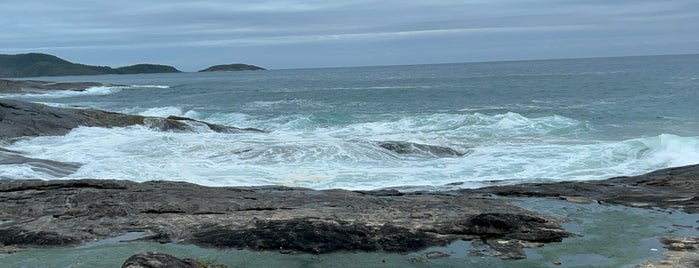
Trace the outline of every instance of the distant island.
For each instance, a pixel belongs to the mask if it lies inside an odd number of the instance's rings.
[[[30,77],[53,76],[93,75],[116,74],[162,73],[177,73],[181,71],[171,66],[152,64],[140,64],[116,68],[112,68],[107,66],[95,66],[73,63],[52,55],[40,53],[29,53],[13,55],[0,54],[0,77]]]
[[[262,70],[266,70],[266,69],[258,66],[245,64],[238,63],[236,64],[218,65],[212,66],[203,70],[198,71],[201,72],[209,72],[230,71],[243,71]]]

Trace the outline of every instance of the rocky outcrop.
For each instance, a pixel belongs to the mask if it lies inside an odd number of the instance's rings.
[[[376,142],[376,145],[382,148],[397,154],[404,155],[412,154],[415,155],[423,155],[435,157],[460,157],[466,154],[453,149],[448,147],[416,143],[400,141],[382,141],[380,142]]]
[[[200,126],[216,132],[229,133],[252,132],[265,132],[259,129],[249,128],[238,128],[202,122],[187,118],[177,117],[162,118],[123,114],[90,109],[79,109],[59,108],[16,100],[0,99],[0,140],[12,139],[27,136],[39,136],[62,135],[79,126],[100,127],[122,127],[134,125],[145,125],[163,131],[194,131]]]
[[[546,183],[534,183],[505,186],[489,187],[472,190],[464,190],[468,192],[476,192],[492,194],[503,196],[532,197],[550,197],[579,202],[597,202],[603,204],[616,204],[635,207],[648,208],[666,208],[682,210],[688,213],[699,213],[699,165],[692,165],[679,167],[660,170],[634,177],[619,177],[606,180],[596,181]]]
[[[20,152],[13,151],[0,148],[0,165],[27,164],[32,170],[50,175],[54,177],[64,177],[77,171],[82,166],[80,163],[62,162],[50,160],[33,158],[23,156]],[[4,177],[0,174],[0,179],[8,179]]]
[[[44,105],[15,100],[0,99],[0,141],[11,141],[24,137],[63,135],[75,128],[82,126],[99,127],[123,127],[135,125],[143,125],[160,131],[181,132],[188,132],[209,131],[234,134],[247,132],[258,133],[264,133],[265,131],[253,128],[239,128],[209,123],[183,117],[171,116],[167,118],[151,117],[124,114],[88,109],[72,109],[52,107]],[[32,170],[56,177],[64,177],[77,171],[83,165],[79,163],[71,163],[28,157],[19,152],[7,150],[0,147],[0,166],[5,165],[27,164]],[[0,179],[5,179],[4,175],[0,173]]]
[[[127,232],[143,232],[148,235],[140,240],[194,244],[207,247],[279,251],[283,253],[303,252],[318,253],[355,251],[410,252],[460,239],[482,241],[484,250],[476,250],[471,254],[511,258],[524,258],[524,247],[559,241],[571,235],[560,226],[562,219],[526,210],[513,205],[504,196],[524,196],[549,197],[579,202],[586,199],[604,204],[681,209],[690,213],[696,213],[698,165],[656,171],[642,176],[615,178],[603,181],[529,184],[440,192],[400,192],[393,190],[366,191],[318,190],[272,186],[260,187],[208,187],[180,182],[154,181],[141,183],[115,180],[64,180],[52,181],[28,180],[0,181],[0,245],[7,247],[50,246],[74,245]]]
[[[197,126],[195,125],[203,126],[215,132],[222,133],[228,133],[230,134],[247,132],[260,133],[266,133],[266,131],[254,128],[238,128],[234,127],[215,124],[210,123],[185,117],[175,116],[170,116],[166,117],[166,122],[169,122],[170,127],[160,128],[167,130],[178,130],[187,129],[187,125],[192,126]],[[178,122],[181,124],[172,125],[173,122]]]
[[[143,240],[191,243],[209,247],[320,253],[357,250],[368,251],[406,252],[447,243],[452,240],[508,236],[514,240],[537,241],[558,241],[569,235],[558,225],[559,219],[524,210],[500,200],[485,198],[479,195],[444,193],[418,193],[386,196],[384,192],[356,192],[341,190],[320,191],[301,188],[271,187],[206,187],[187,183],[158,181],[141,183],[107,180],[64,180],[56,181],[19,180],[15,181],[0,181],[0,218],[8,222],[0,225],[0,244],[15,246],[46,246],[47,242],[39,237],[54,237],[48,245],[74,244],[131,231],[143,231],[151,234]],[[23,236],[32,232],[44,232],[45,236]]]
[[[52,82],[28,80],[12,80],[0,79],[0,93],[22,93],[43,92],[57,90],[79,91],[83,91],[90,87],[105,86],[113,86],[108,84],[93,82]]]

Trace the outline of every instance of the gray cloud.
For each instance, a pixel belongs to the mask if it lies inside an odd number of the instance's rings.
[[[3,15],[0,20],[0,53],[17,53],[35,51],[51,53],[73,61],[114,66],[150,61],[174,65],[186,70],[194,70],[213,64],[242,61],[275,68],[424,63],[543,58],[651,54],[698,53],[699,36],[694,33],[699,27],[699,2],[691,0],[657,1],[633,0],[513,0],[491,1],[414,1],[410,0],[362,1],[269,0],[265,1],[234,1],[214,0],[192,1],[155,0],[87,1],[26,0],[3,4]]]

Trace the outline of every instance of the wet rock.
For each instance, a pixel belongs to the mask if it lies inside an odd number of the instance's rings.
[[[545,197],[558,198],[562,196],[569,197],[574,196],[576,200],[568,200],[576,202],[584,198],[594,200],[601,204],[615,204],[645,208],[667,208],[683,210],[688,213],[699,213],[699,168],[699,164],[687,166],[664,169],[633,177],[620,177],[597,181],[566,182],[548,183],[531,183],[515,185],[487,187],[473,190],[463,190],[470,192],[477,192],[502,196],[533,197]]]
[[[675,268],[679,267],[684,268],[690,268],[699,267],[699,237],[670,237],[666,238],[662,238],[661,241],[669,251],[664,254],[665,258],[661,260],[653,262],[649,262],[642,264],[636,267],[643,268]]]
[[[676,237],[672,238],[665,238],[661,239],[661,243],[663,243],[669,250],[676,251],[692,251],[699,252],[699,237]]]
[[[163,131],[195,131],[197,124],[216,132],[229,133],[252,132],[260,133],[265,131],[251,128],[239,128],[207,123],[190,119],[177,117],[169,118],[146,117],[137,115],[131,115],[88,109],[81,109],[59,108],[16,100],[0,99],[0,140],[12,139],[27,136],[42,136],[63,135],[80,126],[97,127],[123,127],[135,125],[145,125]]]
[[[4,245],[27,246],[56,246],[81,243],[122,233],[140,231],[148,233],[147,241],[186,243],[219,248],[240,248],[281,251],[322,253],[341,251],[372,251],[407,252],[460,239],[479,241],[509,241],[496,244],[488,242],[487,248],[502,251],[506,249],[516,253],[527,244],[556,242],[569,235],[560,225],[561,219],[528,211],[510,204],[507,198],[487,198],[491,194],[549,196],[557,199],[561,196],[581,196],[616,204],[648,203],[658,207],[680,208],[690,212],[695,208],[693,198],[683,198],[695,195],[699,165],[664,170],[635,177],[616,178],[604,181],[533,184],[440,192],[421,192],[317,190],[276,186],[256,187],[207,187],[181,182],[155,181],[141,183],[113,180],[60,180],[52,181],[30,180],[0,181],[0,243]],[[689,247],[683,242],[677,242],[672,248]],[[501,254],[500,258],[509,258],[516,255]]]
[[[0,245],[0,254],[9,254],[19,252],[23,250],[17,247],[10,246],[6,246]]]
[[[164,242],[187,243],[210,247],[322,253],[341,251],[366,251],[409,252],[459,239],[490,236],[492,233],[464,232],[464,223],[469,223],[480,214],[492,213],[526,215],[540,219],[526,225],[528,229],[553,229],[564,232],[555,218],[547,218],[511,205],[503,200],[474,198],[456,193],[404,193],[400,195],[387,195],[383,192],[332,190],[319,191],[310,189],[273,186],[265,187],[207,187],[181,182],[154,181],[141,183],[109,180],[58,180],[54,181],[19,180],[15,181],[0,181],[0,217],[7,222],[2,226],[32,232],[44,231],[69,241],[84,242],[126,232],[142,231],[153,235],[140,240]],[[46,241],[34,239],[22,243],[44,247]],[[524,232],[517,228],[506,228],[497,232]],[[429,211],[430,217],[413,217]]]
[[[121,267],[124,268],[200,268],[196,261],[189,259],[180,259],[171,255],[163,253],[151,252],[147,252],[134,255],[127,259]]]
[[[453,149],[448,147],[422,144],[409,142],[397,141],[383,141],[381,142],[376,142],[376,145],[382,148],[398,154],[414,154],[427,155],[435,157],[460,157],[466,154]]]
[[[466,234],[487,238],[494,237],[505,237],[533,242],[559,242],[564,238],[572,235],[557,228],[550,220],[537,216],[523,214],[509,213],[481,213],[467,220],[455,223],[452,230]],[[546,228],[547,225],[552,228]]]
[[[52,82],[28,80],[12,80],[0,79],[0,94],[5,93],[39,93],[60,90],[79,91],[83,91],[90,87],[105,86],[111,86],[111,85],[102,83],[92,82]]]
[[[20,154],[22,153],[5,150],[0,148],[0,165],[10,165],[27,164],[34,171],[43,173],[55,177],[63,177],[71,174],[77,171],[82,166],[80,163],[64,162],[42,159],[25,157]]]
[[[324,221],[316,219],[303,218],[289,220],[257,221],[254,228],[242,229],[238,230],[218,227],[201,232],[196,233],[190,241],[202,245],[223,248],[243,248],[255,250],[266,250],[283,249],[303,252],[322,253],[357,250],[364,251],[399,252],[413,251],[431,246],[442,245],[447,242],[420,231],[411,231],[406,228],[392,226],[388,224],[381,226],[370,226],[342,221]]]
[[[503,259],[524,259],[527,257],[524,251],[522,244],[515,240],[493,240],[488,242],[489,248],[489,255],[493,257],[497,257]]]
[[[425,257],[429,259],[445,258],[450,256],[450,254],[438,251],[432,251],[425,253]]]
[[[181,122],[189,122],[196,125],[202,125],[207,127],[215,132],[224,133],[229,133],[233,134],[238,133],[247,132],[266,133],[266,131],[254,128],[239,128],[222,125],[214,124],[201,121],[190,118],[170,115],[165,119]]]
[[[60,234],[55,232],[50,232],[34,230],[27,230],[20,227],[10,227],[12,228],[0,229],[0,244],[12,246],[29,246],[33,245],[54,246],[59,246],[74,245],[78,243],[78,239]]]

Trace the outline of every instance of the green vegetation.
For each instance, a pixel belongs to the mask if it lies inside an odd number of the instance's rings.
[[[237,63],[238,64],[218,65],[212,66],[206,69],[198,71],[201,72],[207,72],[226,71],[238,71],[259,70],[266,70],[265,68],[259,67],[258,66],[245,64]]]
[[[149,73],[175,73],[180,71],[175,68],[171,66],[164,65],[150,64],[139,64],[135,65],[117,68],[115,70],[120,74],[128,74]]]
[[[140,64],[118,68],[115,69],[107,66],[95,66],[73,63],[51,55],[39,53],[27,53],[29,54],[6,55],[0,53],[0,77],[29,77],[52,76],[87,75],[116,74],[179,72],[176,68],[170,66],[149,64]]]

